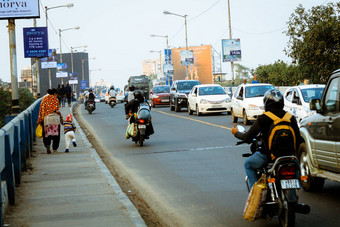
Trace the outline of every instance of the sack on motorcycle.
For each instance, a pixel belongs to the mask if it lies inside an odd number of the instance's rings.
[[[267,193],[266,175],[264,173],[259,180],[259,181],[254,184],[248,196],[243,215],[243,218],[251,222],[261,217],[262,211],[263,209],[263,205],[266,199]]]
[[[128,125],[127,128],[126,133],[126,137],[125,135],[126,139],[127,139],[131,137],[136,137],[137,135],[137,124],[133,123],[132,123]]]
[[[296,138],[295,133],[291,125],[291,120],[292,115],[287,112],[282,119],[270,112],[264,112],[264,114],[273,120],[273,122],[270,127],[269,130],[268,147],[271,154],[272,161],[273,159],[283,156],[287,156],[294,155],[296,150]]]

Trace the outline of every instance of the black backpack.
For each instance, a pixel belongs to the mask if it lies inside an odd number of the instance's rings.
[[[263,113],[274,121],[269,128],[268,149],[270,151],[272,160],[278,157],[285,156],[290,156],[295,154],[296,148],[296,138],[295,133],[291,125],[291,119],[292,115],[287,112],[281,119],[274,114],[268,111]]]

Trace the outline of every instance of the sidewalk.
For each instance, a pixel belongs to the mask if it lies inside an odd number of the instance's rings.
[[[32,164],[33,168],[32,172],[24,172],[22,178],[22,185],[16,190],[16,206],[10,206],[4,221],[5,226],[94,226],[98,227],[105,226],[146,226],[138,212],[127,197],[121,190],[119,186],[88,141],[85,136],[76,120],[74,119],[77,129],[76,133],[77,147],[70,146],[70,152],[65,154],[65,140],[62,127],[62,133],[58,152],[53,154],[47,154],[45,148],[41,139],[37,139],[37,143],[34,147],[34,156],[27,161]],[[61,112],[65,120],[67,114],[71,113],[71,108],[67,107],[62,107]]]

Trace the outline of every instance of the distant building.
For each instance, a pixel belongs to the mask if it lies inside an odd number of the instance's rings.
[[[33,80],[32,71],[30,66],[25,66],[25,68],[21,70],[21,75],[20,80],[18,84],[18,88],[28,88],[32,94],[33,92]]]
[[[163,58],[160,60],[159,58],[155,60],[144,60],[142,63],[142,75],[145,75],[149,77],[152,75],[157,75],[157,78],[160,79],[160,77],[163,77],[162,73],[163,71],[163,64],[164,58]]]

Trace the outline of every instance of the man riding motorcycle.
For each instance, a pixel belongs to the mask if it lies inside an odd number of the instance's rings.
[[[246,173],[248,177],[249,187],[251,189],[254,183],[257,182],[260,176],[257,175],[257,170],[262,168],[266,166],[268,162],[272,161],[271,154],[268,148],[269,134],[270,128],[273,122],[271,118],[264,114],[259,116],[250,129],[246,133],[239,132],[235,124],[232,130],[232,134],[237,138],[244,141],[244,142],[251,143],[254,138],[260,133],[262,134],[262,141],[264,145],[262,151],[256,151],[254,154],[247,158],[244,165]],[[280,91],[275,89],[271,89],[265,93],[264,98],[265,111],[271,112],[278,117],[281,118],[287,113],[283,110],[284,104],[283,96]],[[296,139],[296,145],[295,147],[297,150],[302,140],[296,120],[294,116],[290,117],[291,123],[291,127],[294,131]],[[291,152],[295,154],[296,150]],[[291,143],[295,143],[292,140]]]
[[[127,120],[130,116],[130,120],[129,122],[130,124],[135,122],[134,112],[136,114],[141,103],[146,103],[149,105],[147,101],[145,101],[143,92],[139,90],[138,90],[134,92],[134,98],[125,105],[125,113],[127,117]],[[150,120],[150,124],[146,126],[146,131],[145,138],[148,139],[149,135],[153,134],[154,132],[152,124],[152,123]]]
[[[88,93],[86,93],[85,97],[85,101],[84,106],[85,104],[85,109],[87,109],[87,107],[88,101],[92,100],[94,104],[94,109],[96,109],[95,99],[95,95],[93,94],[93,90],[91,89],[90,88]]]
[[[134,95],[135,87],[134,85],[130,85],[128,88],[128,92],[126,93],[125,98],[124,98],[127,103],[134,99]]]
[[[114,86],[111,86],[109,90],[109,98],[114,97],[116,97],[116,92],[114,88]]]

